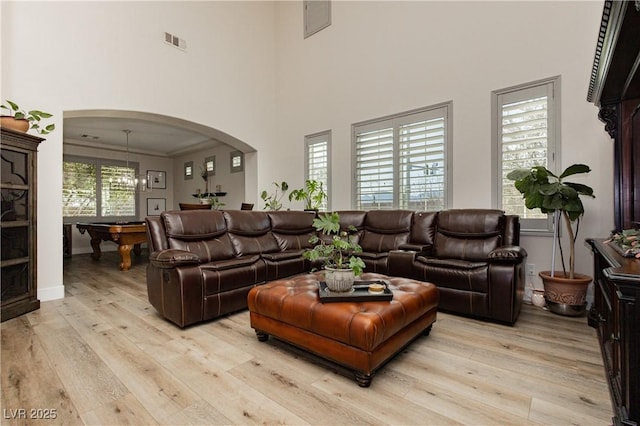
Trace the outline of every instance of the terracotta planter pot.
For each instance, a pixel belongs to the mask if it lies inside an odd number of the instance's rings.
[[[543,271],[538,274],[543,281],[547,306],[552,312],[564,315],[574,316],[581,315],[586,310],[586,295],[588,286],[593,279],[589,276],[576,273],[574,279],[566,278],[562,271],[555,271],[553,278],[550,271]]]
[[[0,127],[18,131],[25,133],[29,130],[30,124],[28,120],[24,119],[17,119],[12,116],[0,116]]]

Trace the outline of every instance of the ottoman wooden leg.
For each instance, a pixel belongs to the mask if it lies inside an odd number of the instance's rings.
[[[425,336],[429,336],[430,333],[432,329],[432,325],[429,326],[424,330],[423,335]]]
[[[259,341],[263,342],[268,341],[270,335],[259,330],[255,330],[256,335]]]
[[[354,374],[357,384],[361,387],[369,387],[375,373],[374,372],[370,374],[369,375],[358,372],[354,372]]]

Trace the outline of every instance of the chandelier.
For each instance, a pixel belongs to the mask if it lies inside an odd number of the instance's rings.
[[[129,147],[129,135],[132,131],[128,129],[124,129],[123,131],[126,135],[126,174],[119,179],[120,183],[127,188],[133,190],[137,192],[146,192],[151,191],[148,184],[149,180],[147,175],[139,175],[135,174],[135,170],[133,170],[133,173],[130,173],[131,169],[129,167],[129,158],[130,154]]]

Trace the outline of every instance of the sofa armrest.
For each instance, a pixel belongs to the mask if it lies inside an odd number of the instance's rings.
[[[488,258],[489,262],[496,262],[511,263],[515,264],[520,263],[527,257],[527,252],[523,247],[517,246],[502,246],[492,251],[488,254]]]
[[[398,247],[399,250],[404,250],[413,251],[426,254],[430,254],[432,252],[433,246],[432,244],[423,244],[407,243],[403,243],[405,244],[400,244]]]
[[[179,266],[200,264],[200,257],[196,254],[188,251],[176,249],[167,249],[152,252],[149,257],[150,263],[154,266],[163,269],[170,269]]]
[[[200,269],[205,270],[216,270],[218,271],[238,268],[249,267],[253,265],[260,260],[260,255],[248,255],[241,257],[237,258],[213,261],[200,265]]]
[[[414,261],[418,253],[416,251],[408,250],[391,250],[389,253],[387,262],[389,275],[402,277],[413,278],[412,274]]]

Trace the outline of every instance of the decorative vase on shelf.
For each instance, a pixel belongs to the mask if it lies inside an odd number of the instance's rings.
[[[338,269],[325,266],[325,281],[329,290],[336,292],[347,292],[351,291],[353,284],[355,280],[355,275],[353,269]]]

